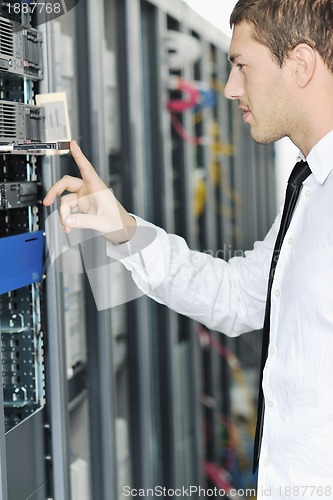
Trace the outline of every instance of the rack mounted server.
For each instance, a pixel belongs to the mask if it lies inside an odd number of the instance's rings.
[[[25,76],[33,80],[39,80],[43,78],[42,47],[42,34],[38,31],[32,28],[25,27],[20,24],[0,16],[0,70],[20,76]]]
[[[0,100],[0,144],[7,144],[13,142],[21,143],[42,142],[45,140],[45,114],[43,108],[33,105],[29,105],[19,102]]]
[[[14,208],[20,208],[28,206],[36,205],[38,200],[38,186],[37,182],[33,181],[25,181],[23,182],[10,182],[0,183],[0,210],[6,210]]]

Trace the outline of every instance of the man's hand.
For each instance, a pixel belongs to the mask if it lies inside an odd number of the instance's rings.
[[[44,206],[49,206],[54,203],[56,197],[62,195],[66,190],[70,193],[61,197],[60,215],[63,228],[66,233],[70,232],[72,228],[88,228],[98,231],[106,238],[114,244],[118,244],[130,240],[135,233],[136,226],[136,222],[121,205],[110,190],[100,178],[91,164],[83,154],[76,141],[71,141],[70,146],[71,152],[74,159],[79,168],[82,178],[71,177],[67,175],[63,177],[52,186],[49,190],[43,201]]]

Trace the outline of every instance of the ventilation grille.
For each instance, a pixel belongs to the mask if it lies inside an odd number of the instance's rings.
[[[14,54],[14,49],[13,30],[11,22],[7,22],[2,19],[0,19],[0,53],[4,55],[11,56],[15,55]]]
[[[6,138],[10,139],[16,136],[16,130],[17,126],[16,121],[16,103],[0,102],[0,138]]]

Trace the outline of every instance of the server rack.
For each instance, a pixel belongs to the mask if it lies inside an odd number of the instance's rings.
[[[46,272],[46,287],[45,316],[48,344],[48,353],[46,362],[48,399],[48,415],[50,458],[49,474],[50,488],[50,497],[71,499],[82,498],[91,499],[91,457],[89,433],[89,413],[90,401],[87,380],[87,332],[84,318],[86,301],[83,274],[72,274],[65,260],[78,257],[78,250],[75,248],[60,256],[64,268],[60,273],[50,260]],[[44,61],[46,72],[40,84],[42,93],[59,92],[66,92],[72,133],[73,137],[80,137],[78,97],[79,82],[77,72],[78,56],[76,40],[76,34],[79,30],[77,20],[79,6],[74,10],[68,7],[67,11],[62,15],[46,22],[41,13],[37,13],[36,19],[44,38]],[[46,191],[60,176],[66,173],[77,172],[69,155],[61,156],[46,156],[42,158],[43,185]],[[46,210],[45,217],[50,215],[51,210]],[[55,240],[60,236],[55,233]]]
[[[0,175],[2,188],[1,227],[1,326],[2,382],[1,386],[3,413],[1,420],[1,498],[22,498],[31,495],[35,498],[45,498],[47,489],[45,428],[44,341],[42,322],[43,267],[43,248],[42,219],[40,207],[39,182],[40,163],[37,159],[28,155],[11,156],[2,154]],[[0,14],[1,64],[1,143],[6,144],[11,141],[19,142],[42,139],[38,134],[42,120],[40,109],[31,106],[43,71],[40,33],[32,29],[29,17],[24,13],[11,12],[10,4],[2,5]],[[36,194],[24,200],[26,188],[30,189]],[[22,481],[17,481],[17,476],[22,477]]]

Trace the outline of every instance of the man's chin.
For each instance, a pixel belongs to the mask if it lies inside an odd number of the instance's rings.
[[[270,134],[261,134],[257,131],[252,128],[251,128],[250,132],[251,136],[254,140],[256,143],[264,145],[271,144],[279,140],[285,136],[283,135],[279,136],[281,135],[275,134],[276,135]]]

